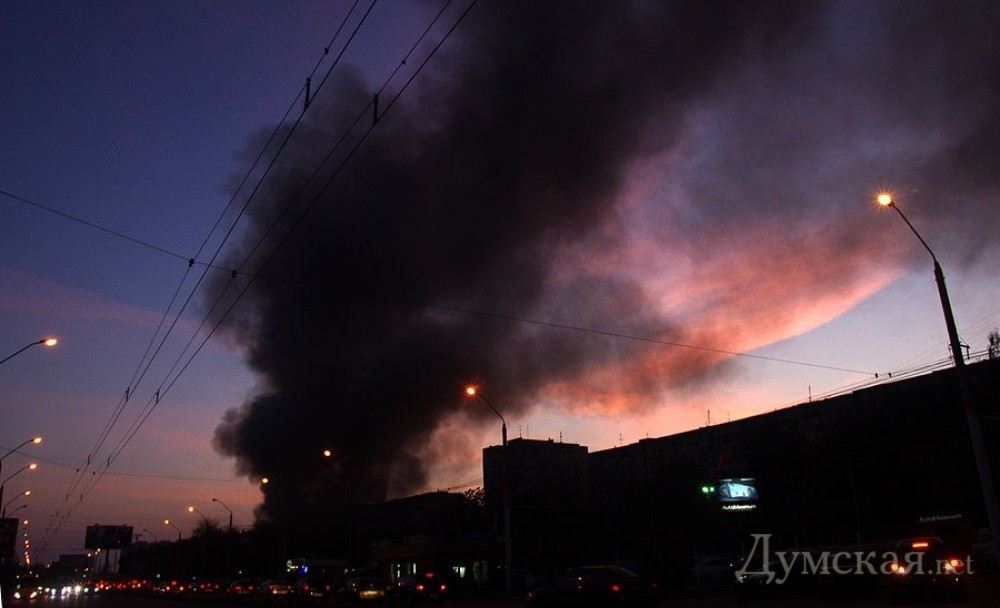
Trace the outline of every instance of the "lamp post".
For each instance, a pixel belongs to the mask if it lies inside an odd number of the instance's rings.
[[[232,573],[232,562],[233,520],[233,512],[223,501],[213,497],[211,501],[220,505],[228,512],[229,517],[228,522],[227,545],[227,565],[226,569],[227,575]]]
[[[32,470],[36,470],[39,466],[35,463],[31,463],[24,466],[19,469],[14,473],[5,478],[0,484],[1,485],[6,483],[15,477],[19,474],[25,471]]]
[[[2,504],[2,510],[0,510],[0,517],[6,517],[6,510],[9,505],[15,501],[22,497],[27,497],[31,495],[31,490],[25,490],[7,502]]]
[[[148,529],[142,527],[142,531],[149,535],[154,541],[155,542],[159,542],[158,537],[152,532]]]
[[[181,531],[177,525],[173,523],[170,519],[164,519],[163,523],[166,526],[171,526],[176,530],[177,534],[177,541],[180,542],[182,537]]]
[[[978,414],[972,398],[965,362],[962,356],[962,347],[958,334],[943,272],[936,256],[928,244],[915,228],[896,203],[891,194],[882,193],[877,196],[878,204],[895,210],[917,238],[933,260],[934,273],[948,333],[952,356],[960,388],[959,399],[963,408],[969,430],[973,453],[992,537],[994,555],[1000,556],[1000,512]]]
[[[345,558],[346,564],[349,568],[352,562],[353,554],[353,511],[354,503],[352,470],[347,465],[339,454],[338,457],[343,466],[346,488],[346,508],[347,512],[346,523],[346,545]],[[324,459],[331,459],[334,455],[334,451],[328,447],[322,450],[321,454]]]
[[[34,463],[32,463],[22,467],[15,472],[11,475],[0,481],[0,505],[3,501],[5,484],[12,479],[24,471],[33,470],[37,469],[38,465]]]
[[[36,341],[34,341],[24,346],[18,350],[0,360],[0,365],[6,362],[32,347],[38,345],[43,345],[47,347],[52,348],[58,344],[58,340],[53,337],[49,337]]]
[[[511,506],[508,476],[508,451],[507,428],[505,419],[496,407],[474,386],[469,386],[464,390],[468,398],[479,398],[501,420],[502,444],[503,509],[504,525],[505,594],[510,596],[512,592],[512,548],[511,525]]]
[[[42,435],[36,435],[30,439],[26,439],[17,445],[17,447],[7,451],[7,453],[0,457],[0,475],[3,475],[3,463],[4,459],[11,455],[30,443],[30,444],[37,445],[42,442]],[[3,503],[3,484],[0,484],[0,503]],[[17,473],[13,474],[17,476]]]
[[[22,510],[27,508],[29,506],[26,504],[22,504],[17,507],[11,511],[10,515],[12,516]]]
[[[225,503],[220,500],[216,498],[212,498],[211,501],[217,503],[225,509],[228,513],[229,517],[228,524],[228,528],[231,533],[233,526],[233,512]]]
[[[0,456],[0,475],[2,472],[3,460],[14,453],[17,452],[22,448],[30,444],[39,445],[42,441],[42,436],[35,436],[24,441]],[[3,484],[0,484],[0,505],[3,501]]]

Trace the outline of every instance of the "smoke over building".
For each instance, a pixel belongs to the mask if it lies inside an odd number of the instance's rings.
[[[572,411],[629,412],[657,406],[666,386],[695,386],[728,370],[725,354],[662,348],[476,314],[486,312],[741,350],[780,340],[836,316],[892,279],[910,258],[906,249],[876,272],[869,262],[885,241],[865,217],[874,156],[903,160],[934,173],[931,180],[879,165],[896,182],[933,193],[962,185],[974,186],[984,229],[998,218],[982,201],[998,184],[975,163],[954,174],[955,159],[997,155],[978,129],[996,124],[997,78],[981,79],[997,70],[996,31],[976,37],[976,10],[926,5],[912,11],[925,16],[948,12],[946,24],[911,49],[917,55],[976,57],[915,103],[922,111],[894,117],[884,107],[860,114],[850,100],[851,85],[870,84],[873,99],[902,98],[881,81],[904,56],[897,50],[870,74],[858,60],[883,51],[878,36],[909,38],[926,26],[917,16],[895,29],[896,8],[805,3],[586,3],[482,2],[353,157],[328,190],[319,189],[351,145],[345,145],[310,183],[306,179],[374,92],[359,71],[338,68],[326,90],[319,95],[249,211],[250,224],[228,261],[255,273],[313,196],[318,203],[272,257],[228,324],[261,380],[256,393],[227,414],[216,432],[216,447],[248,475],[270,477],[261,514],[276,519],[321,506],[332,495],[364,502],[425,487],[434,431],[451,418],[490,415],[463,406],[461,386],[479,382],[512,413],[526,411],[541,399]],[[899,150],[947,114],[967,139],[927,142],[918,160]],[[952,93],[978,81],[965,114],[949,112]],[[919,58],[906,55],[903,84],[927,75]],[[925,209],[943,223],[964,221],[954,206]],[[807,124],[794,109],[812,102],[825,119]],[[236,292],[247,276],[218,278],[214,289]],[[882,154],[871,146],[881,136],[896,147]],[[450,446],[469,452],[473,464],[478,446]],[[318,457],[324,447],[335,452],[333,460]],[[859,22],[861,33],[842,29]]]

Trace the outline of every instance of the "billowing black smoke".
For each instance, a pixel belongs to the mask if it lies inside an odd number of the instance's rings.
[[[232,322],[263,382],[259,394],[228,414],[215,435],[219,451],[236,457],[241,472],[272,478],[263,512],[273,517],[289,511],[321,483],[320,449],[337,451],[342,472],[353,471],[354,493],[363,501],[422,486],[426,465],[418,458],[432,431],[447,414],[462,406],[461,391],[466,381],[480,381],[510,412],[525,407],[538,387],[554,378],[570,377],[589,361],[608,356],[607,343],[540,332],[535,328],[420,305],[429,302],[600,325],[611,318],[616,328],[662,334],[668,329],[645,310],[640,290],[627,282],[579,282],[564,286],[559,308],[539,311],[551,273],[553,252],[615,222],[611,214],[629,162],[667,147],[684,110],[717,77],[730,58],[747,48],[764,49],[798,20],[798,3],[731,3],[481,2],[408,97],[387,117],[264,272]],[[356,75],[340,72],[316,104],[251,211],[253,224],[233,262],[241,260],[372,93]]]
[[[997,210],[983,202],[997,191],[998,72],[997,31],[987,8],[973,5],[740,2],[551,2],[482,0],[398,105],[392,109],[272,260],[229,322],[262,380],[257,395],[229,413],[216,432],[216,446],[247,474],[272,478],[261,514],[284,520],[329,494],[349,491],[360,501],[423,487],[429,439],[440,423],[462,406],[462,386],[477,381],[512,415],[526,410],[544,387],[573,380],[648,347],[431,307],[435,303],[665,338],[690,334],[670,324],[642,281],[631,273],[575,272],[564,263],[595,264],[632,228],[621,204],[630,169],[680,147],[669,178],[689,203],[650,208],[648,224],[666,226],[656,242],[693,260],[717,261],[717,251],[770,243],[776,226],[822,251],[797,267],[796,281],[830,272],[829,290],[849,285],[868,269],[880,242],[860,229],[874,223],[868,203],[876,185],[898,183],[912,199],[920,192],[937,204],[947,190],[969,186],[970,200],[913,213],[962,224],[972,208],[982,226],[996,226]],[[230,261],[235,267],[265,232],[373,92],[358,73],[337,69],[250,209],[251,226]],[[661,374],[650,364],[622,389],[653,396],[662,381],[689,382],[717,366],[720,358],[688,351]],[[254,271],[320,187],[314,181],[245,268]],[[740,306],[759,306],[789,295],[769,292]],[[821,227],[831,225],[829,240],[820,242],[803,227]],[[698,251],[700,234],[714,235],[711,251]],[[320,174],[324,181],[353,139]],[[318,457],[324,447],[334,450],[336,464]],[[731,294],[710,290],[713,307]],[[776,264],[796,259],[778,250]]]

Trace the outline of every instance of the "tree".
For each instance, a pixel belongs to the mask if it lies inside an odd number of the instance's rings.
[[[988,348],[988,358],[991,360],[996,359],[1000,359],[1000,332],[996,328],[989,333],[988,340],[989,343]]]

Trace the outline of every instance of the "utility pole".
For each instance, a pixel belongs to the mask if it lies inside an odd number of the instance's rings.
[[[882,194],[876,199],[881,206],[893,208],[918,239],[933,260],[935,278],[946,324],[955,371],[959,387],[959,400],[964,412],[969,431],[972,448],[986,511],[995,556],[1000,556],[1000,511],[984,439],[967,369],[962,354],[962,345],[960,341],[942,269],[936,256],[927,243],[896,204],[891,195]]]

